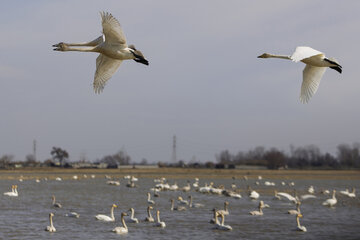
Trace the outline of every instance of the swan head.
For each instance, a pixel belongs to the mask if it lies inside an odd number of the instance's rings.
[[[154,208],[152,206],[148,206],[148,210],[152,210]]]
[[[128,46],[131,52],[134,56],[134,61],[147,65],[149,65],[148,59],[147,61],[141,51],[137,50],[134,45],[130,45]]]
[[[129,215],[125,212],[122,212],[121,215],[121,217],[127,216]]]
[[[112,205],[113,208],[117,208],[118,206],[115,204]]]
[[[50,213],[49,216],[49,217],[53,217],[54,215],[54,213]]]
[[[179,201],[183,200],[183,199],[180,195],[178,198]]]
[[[298,219],[299,218],[302,218],[304,216],[301,214],[297,214]]]
[[[263,54],[257,57],[258,58],[270,58],[271,56],[271,55],[267,53],[263,53]]]

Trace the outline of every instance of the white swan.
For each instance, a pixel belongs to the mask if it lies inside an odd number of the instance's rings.
[[[113,204],[111,208],[110,216],[105,215],[101,214],[96,215],[95,218],[100,221],[110,222],[114,222],[115,221],[114,212],[114,208],[117,208],[117,205]]]
[[[4,192],[3,194],[7,196],[14,197],[18,197],[17,186],[18,185],[12,185],[12,191],[10,192]]]
[[[186,200],[185,200],[180,196],[179,195],[178,199],[177,199],[179,204],[185,205],[189,205],[189,202]]]
[[[342,190],[339,192],[342,194],[348,196],[349,192],[350,194],[349,189],[344,190],[346,191]]]
[[[307,232],[307,230],[305,226],[301,226],[300,223],[300,222],[299,218],[302,217],[303,217],[303,215],[299,213],[299,215],[298,213],[296,217],[297,225],[297,229],[295,230],[300,231]]]
[[[191,187],[189,182],[188,181],[187,185],[182,188],[183,193],[184,192],[187,192],[191,190]]]
[[[51,214],[50,212],[49,217],[50,226],[47,226],[45,229],[45,231],[52,232],[56,232],[56,228],[54,227],[52,217],[53,219],[54,214],[52,212]]]
[[[131,211],[131,213],[130,220],[134,223],[139,223],[138,219],[134,217],[134,208],[130,208],[129,211]]]
[[[314,194],[315,191],[313,186],[311,185],[308,189],[308,193],[313,194]]]
[[[155,201],[151,199],[151,195],[152,194],[148,193],[147,194],[148,199],[147,197],[147,203],[150,204],[155,204]]]
[[[165,228],[166,226],[165,222],[161,221],[160,220],[160,212],[161,211],[157,210],[157,221],[154,226],[158,227]]]
[[[216,211],[220,214],[227,215],[229,215],[229,211],[228,208],[229,202],[225,201],[224,204],[224,209],[222,210]]]
[[[297,208],[296,210],[292,209],[293,210],[288,210],[288,214],[294,215],[301,214],[300,207],[301,203],[299,200],[296,204]]]
[[[54,195],[52,195],[52,203],[53,207],[60,208],[62,208],[62,205],[61,204],[56,202],[56,199]]]
[[[174,207],[174,199],[169,200],[171,201],[171,209],[169,210],[174,211],[183,211],[187,210],[186,207],[182,206],[180,206]]]
[[[53,45],[55,51],[71,51],[94,52],[100,53],[96,60],[96,70],[93,85],[95,93],[99,93],[103,90],[106,83],[118,69],[123,60],[128,60],[132,59],[140,63],[147,65],[149,64],[141,52],[136,49],[134,45],[127,45],[125,36],[119,22],[109,13],[105,12],[101,12],[103,35],[90,42],[84,43],[65,43],[61,42],[57,44]],[[75,46],[81,46],[79,47],[73,47]]]
[[[356,197],[355,190],[356,192],[355,188],[352,188],[352,192],[348,194],[349,197],[354,198]]]
[[[277,55],[265,53],[257,57],[260,58],[278,58],[291,60],[295,62],[299,62],[300,61],[306,64],[306,66],[303,71],[303,80],[301,88],[300,101],[303,103],[307,103],[310,99],[316,92],[319,86],[322,77],[327,67],[329,67],[341,73],[342,72],[342,68],[335,59],[327,59],[323,53],[309,47],[299,46],[291,56]]]
[[[261,202],[260,200],[258,208],[260,210],[254,211],[249,212],[250,215],[261,215],[259,216],[263,215],[262,207],[263,208],[264,208],[264,204],[262,200]]]
[[[119,183],[121,182],[117,181],[110,180],[105,183],[109,185],[119,186],[121,184]]]
[[[310,194],[304,194],[306,195],[301,195],[300,198],[301,200],[305,200],[314,198],[318,198],[314,195]]]
[[[122,212],[121,214],[121,218],[122,226],[120,227],[115,227],[112,231],[118,234],[127,234],[128,232],[128,228],[125,222],[124,217],[129,215],[125,212]]]
[[[276,199],[281,200],[281,196],[279,196],[277,190],[274,190],[274,199]]]
[[[70,212],[64,215],[67,217],[79,218],[80,216],[78,213],[74,212]]]
[[[148,206],[147,211],[148,216],[145,218],[145,221],[148,222],[154,222],[154,219],[151,214],[151,210],[154,208],[152,206]]]
[[[298,199],[297,201],[297,198],[287,193],[283,192],[278,192],[277,195],[283,197],[287,198],[288,200],[293,202],[296,203],[297,203]]]
[[[230,225],[226,225],[224,224],[225,218],[224,214],[222,213],[217,212],[215,227],[216,229],[221,230],[227,231],[232,230],[232,227]],[[217,216],[220,216],[221,218],[221,222],[219,223],[217,219]]]
[[[188,199],[189,197],[189,208],[198,208],[203,207],[206,205],[199,203],[193,203],[193,199],[191,195],[189,195]]]
[[[253,190],[249,193],[249,197],[254,200],[258,199],[260,196],[261,195],[257,192]]]
[[[336,197],[335,196],[336,190],[333,190],[332,198],[328,199],[322,203],[322,205],[332,207],[335,205],[336,205],[337,201]]]

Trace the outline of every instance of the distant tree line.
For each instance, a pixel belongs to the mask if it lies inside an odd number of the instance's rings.
[[[353,143],[352,145],[346,144],[341,144],[337,146],[336,157],[328,153],[322,153],[316,145],[310,145],[302,147],[296,147],[291,145],[288,153],[275,148],[266,149],[265,147],[259,146],[244,152],[240,151],[234,154],[226,149],[215,155],[215,161],[198,162],[194,161],[186,162],[181,160],[176,163],[158,162],[158,167],[205,168],[234,168],[238,165],[257,166],[261,166],[270,169],[280,169],[284,168],[305,169],[317,168],[322,169],[337,169],[360,168],[360,143]],[[0,168],[14,168],[18,166],[25,167],[73,167],[69,162],[69,155],[66,150],[58,147],[53,147],[50,152],[51,158],[41,162],[37,161],[33,155],[27,155],[25,161],[13,161],[14,157],[11,155],[4,155],[0,157]],[[104,164],[109,168],[116,168],[122,165],[148,165],[147,159],[142,159],[140,163],[131,162],[131,157],[123,150],[114,154],[105,156],[100,159],[96,160],[94,164]],[[90,163],[84,158],[79,161],[71,163]]]

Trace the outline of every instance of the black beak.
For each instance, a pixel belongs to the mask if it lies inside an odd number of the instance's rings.
[[[145,58],[135,58],[134,61],[147,65],[149,65],[148,59],[147,61]]]

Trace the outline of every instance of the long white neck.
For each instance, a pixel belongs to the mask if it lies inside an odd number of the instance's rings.
[[[215,220],[215,224],[219,224],[218,218],[218,214],[216,214],[216,210],[214,213],[215,217],[214,215]]]
[[[151,218],[152,218],[151,212],[149,207],[148,209],[147,212],[148,213],[148,217]]]
[[[148,194],[148,201],[150,201],[150,194]]]
[[[124,228],[127,229],[128,229],[124,219],[124,215],[121,216],[121,221]]]
[[[297,221],[297,226],[300,227],[301,227],[298,215],[296,219]]]
[[[263,206],[259,205],[259,212],[262,213],[264,213],[262,211],[262,207]]]
[[[157,211],[157,222],[160,223],[160,213],[161,212]]]
[[[49,215],[50,227],[53,228],[54,228],[52,219],[52,215]]]
[[[297,208],[298,213],[300,213],[300,203],[299,205],[298,203]]]
[[[131,218],[134,218],[134,209],[132,207],[131,212]]]
[[[171,201],[171,210],[174,210],[174,201]]]
[[[64,51],[73,51],[88,52],[99,52],[98,48],[96,46],[94,47],[90,46],[92,47],[73,47],[69,48],[69,47],[64,49]]]
[[[116,219],[114,217],[114,207],[112,207],[111,210],[110,216],[112,219]]]
[[[336,199],[335,196],[335,191],[333,191],[332,198],[332,199]]]
[[[18,194],[16,186],[13,190],[14,193],[17,194]]]
[[[290,56],[286,55],[281,55],[271,54],[267,54],[266,58],[275,58],[286,59],[291,60]]]
[[[190,209],[192,206],[192,197],[190,195],[190,200],[189,205]]]
[[[224,222],[225,218],[223,214],[221,214],[221,225],[224,225]]]

